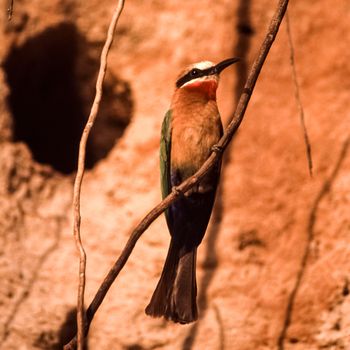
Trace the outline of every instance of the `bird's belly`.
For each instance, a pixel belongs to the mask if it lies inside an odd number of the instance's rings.
[[[219,127],[213,126],[209,128],[202,125],[188,126],[181,128],[177,128],[177,130],[173,130],[172,139],[173,139],[171,153],[171,167],[175,169],[180,169],[184,176],[182,179],[190,176],[200,168],[210,155],[212,146],[217,143],[220,138],[220,131]]]

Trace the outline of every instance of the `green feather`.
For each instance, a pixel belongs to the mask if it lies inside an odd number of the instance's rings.
[[[172,112],[170,109],[165,115],[162,125],[160,147],[160,164],[161,184],[162,198],[164,199],[171,191],[170,167],[171,141],[171,118]]]

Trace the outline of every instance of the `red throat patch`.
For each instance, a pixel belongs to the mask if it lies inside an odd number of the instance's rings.
[[[207,98],[212,99],[216,99],[216,92],[218,84],[216,80],[212,79],[207,79],[209,80],[203,80],[195,81],[185,86],[184,88],[204,94]]]

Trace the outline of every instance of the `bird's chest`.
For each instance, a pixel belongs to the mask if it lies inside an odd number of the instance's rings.
[[[201,110],[192,110],[191,113],[184,113],[180,115],[175,115],[173,120],[172,127],[171,165],[172,168],[183,169],[188,171],[188,176],[198,170],[209,156],[210,155],[212,146],[217,143],[220,138],[222,129],[220,117],[216,106],[205,106],[208,107]]]

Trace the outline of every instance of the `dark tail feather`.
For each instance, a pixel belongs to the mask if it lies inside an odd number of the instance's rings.
[[[198,316],[196,301],[197,288],[196,285],[196,246],[192,250],[185,253],[181,252],[182,249],[175,245],[172,239],[161,277],[151,299],[151,300],[145,311],[148,316],[159,317],[163,316],[167,319],[184,324],[192,322],[197,320]]]

